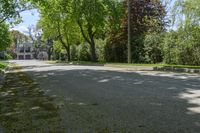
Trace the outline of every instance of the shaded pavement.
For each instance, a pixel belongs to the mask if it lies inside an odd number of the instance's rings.
[[[57,133],[62,132],[100,132],[102,133],[117,132],[156,133],[174,133],[178,132],[185,133],[200,133],[200,75],[188,74],[145,71],[126,71],[120,68],[114,68],[98,66],[79,66],[55,64],[48,64],[38,61],[13,61],[21,66],[21,70],[12,69],[12,73],[7,74],[5,82],[3,86],[0,90],[0,131],[9,132],[37,132],[53,132]]]

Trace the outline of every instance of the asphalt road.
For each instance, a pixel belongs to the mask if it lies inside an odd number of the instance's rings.
[[[56,107],[57,116],[60,124],[55,127],[52,127],[52,130],[63,132],[117,132],[149,133],[200,133],[200,75],[162,72],[148,71],[127,71],[122,68],[115,68],[99,66],[88,66],[56,64],[48,64],[41,61],[11,61],[22,67],[21,72],[25,72],[34,82],[46,96],[53,98],[52,105]],[[42,117],[43,121],[47,119]]]

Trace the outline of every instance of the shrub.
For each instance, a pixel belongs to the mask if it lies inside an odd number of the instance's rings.
[[[88,43],[82,43],[84,44],[80,44],[77,49],[78,53],[78,60],[83,61],[90,61],[91,57],[90,59],[90,50],[89,52],[90,47]]]
[[[163,61],[162,45],[163,38],[161,34],[157,33],[151,33],[147,35],[146,34],[144,41],[145,58],[145,61],[148,63],[159,63]]]

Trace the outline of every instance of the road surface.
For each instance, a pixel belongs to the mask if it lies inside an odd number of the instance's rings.
[[[8,105],[11,111],[6,113],[1,110],[0,121],[0,129],[2,126],[2,131],[9,131],[15,127],[14,131],[27,132],[34,132],[34,130],[41,132],[95,132],[108,133],[112,132],[121,133],[126,133],[130,132],[137,133],[200,133],[200,75],[162,72],[148,71],[127,71],[122,68],[115,68],[99,66],[85,66],[75,65],[53,64],[48,64],[41,61],[11,61],[22,67],[11,71],[13,72],[7,78],[7,83],[4,88],[13,89],[9,92],[5,89],[0,89],[1,97],[6,97],[10,98],[0,105],[3,107]],[[19,87],[20,92],[15,88]],[[16,85],[9,86],[13,83]]]

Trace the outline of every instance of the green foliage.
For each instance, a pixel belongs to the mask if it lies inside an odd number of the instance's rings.
[[[175,32],[171,32],[167,34],[164,40],[164,59],[166,63],[171,64],[193,65],[200,65],[200,43],[199,35],[200,33],[200,27],[195,26],[191,26],[191,27],[184,28],[180,28],[179,30]]]
[[[6,68],[6,67],[8,64],[9,63],[3,62],[0,61],[0,69],[2,69]]]
[[[104,58],[105,53],[104,49],[106,44],[106,40],[104,40],[98,39],[100,40],[95,40],[96,44],[96,48],[97,58],[99,62],[104,62],[105,60],[105,56]]]
[[[146,62],[145,57],[144,43],[145,35],[139,35],[137,36],[133,36],[131,40],[132,57],[132,62],[137,63],[144,63]]]
[[[97,60],[95,39],[103,38],[104,36],[106,21],[107,23],[106,18],[108,17],[108,13],[106,9],[106,4],[102,1],[104,0],[73,0],[73,13],[74,19],[77,23],[80,29],[82,35],[86,42],[90,44],[90,48],[91,60],[95,62]]]
[[[59,41],[62,46],[62,48],[64,48],[67,54],[67,57],[70,62],[71,58],[70,55],[71,51],[70,52],[71,48],[70,47],[78,42],[82,39],[80,36],[80,32],[77,25],[72,16],[72,12],[71,3],[73,1],[59,0],[50,0],[43,2],[39,3],[37,2],[35,3],[38,7],[41,13],[42,14],[39,22],[38,25],[39,28],[43,29],[43,40],[51,39],[52,40]]]
[[[0,23],[2,23],[6,21],[6,20],[11,22],[18,23],[21,21],[20,12],[25,11],[23,10],[30,9],[31,7],[31,5],[26,1],[28,0],[0,0]]]
[[[21,32],[16,30],[12,30],[10,33],[14,44],[16,45],[22,43],[26,42],[31,39],[26,35],[22,33]]]
[[[80,45],[79,45],[77,49],[78,55],[78,60],[83,61],[90,61],[90,52],[89,51],[90,47],[88,43],[84,43]]]
[[[76,60],[93,61],[125,62],[127,61],[127,5],[127,0],[122,2],[115,0],[29,0],[37,7],[41,14],[40,20],[38,24],[39,28],[43,29],[43,40],[52,39],[54,42],[53,47],[56,58],[60,58],[60,53],[67,53],[68,59]],[[145,1],[130,0],[131,10],[130,14],[131,18],[131,34],[132,62],[137,63],[157,63],[164,62],[170,64],[200,65],[200,26],[199,22],[200,18],[200,2],[196,0],[177,0],[173,11],[178,23],[177,30],[175,31],[166,31],[165,26],[167,25],[166,16],[166,10],[162,2],[158,0]]]
[[[145,56],[147,64],[148,63],[159,63],[163,61],[162,46],[163,37],[161,33],[149,33],[149,34],[145,36],[144,43]]]
[[[144,42],[146,33],[147,32],[151,31],[156,32],[164,32],[165,30],[165,25],[166,23],[164,17],[165,19],[165,14],[166,14],[164,6],[162,5],[160,1],[154,0],[150,2],[148,1],[140,1],[130,0],[130,8],[131,6],[130,12],[131,20],[130,18],[131,28],[131,40],[132,58],[132,62],[137,63],[141,63],[146,62],[145,51],[146,48],[148,44],[145,46]],[[128,1],[127,0],[123,2],[124,6],[124,10],[122,10],[123,15],[121,17],[117,22],[120,22],[120,26],[116,28],[111,28],[111,31],[108,36],[108,40],[107,44],[105,48],[106,52],[105,56],[107,61],[116,62],[126,62],[127,60],[127,39],[128,41],[127,35],[128,37],[127,29],[128,25],[127,10],[127,5]],[[148,51],[148,56],[146,57],[150,56],[150,51]],[[151,57],[147,60],[150,60],[150,58],[154,58],[156,57]],[[150,62],[152,61],[147,61]]]
[[[78,46],[74,45],[72,45],[71,50],[71,59],[72,61],[76,61],[79,60],[78,57]]]
[[[177,33],[172,31],[168,33],[167,32],[163,41],[164,47],[163,45],[164,59],[165,63],[170,64],[178,64],[178,46],[176,40],[177,42]]]
[[[11,40],[11,36],[9,30],[9,26],[5,23],[0,23],[0,50],[6,50],[6,48],[7,48],[11,45],[12,41]]]
[[[113,40],[112,42],[107,42],[106,46],[105,47],[105,61],[110,62],[126,62],[127,54],[127,50],[126,43],[124,42],[118,42]]]
[[[13,59],[12,55],[8,54],[5,54],[5,60],[8,60]]]

